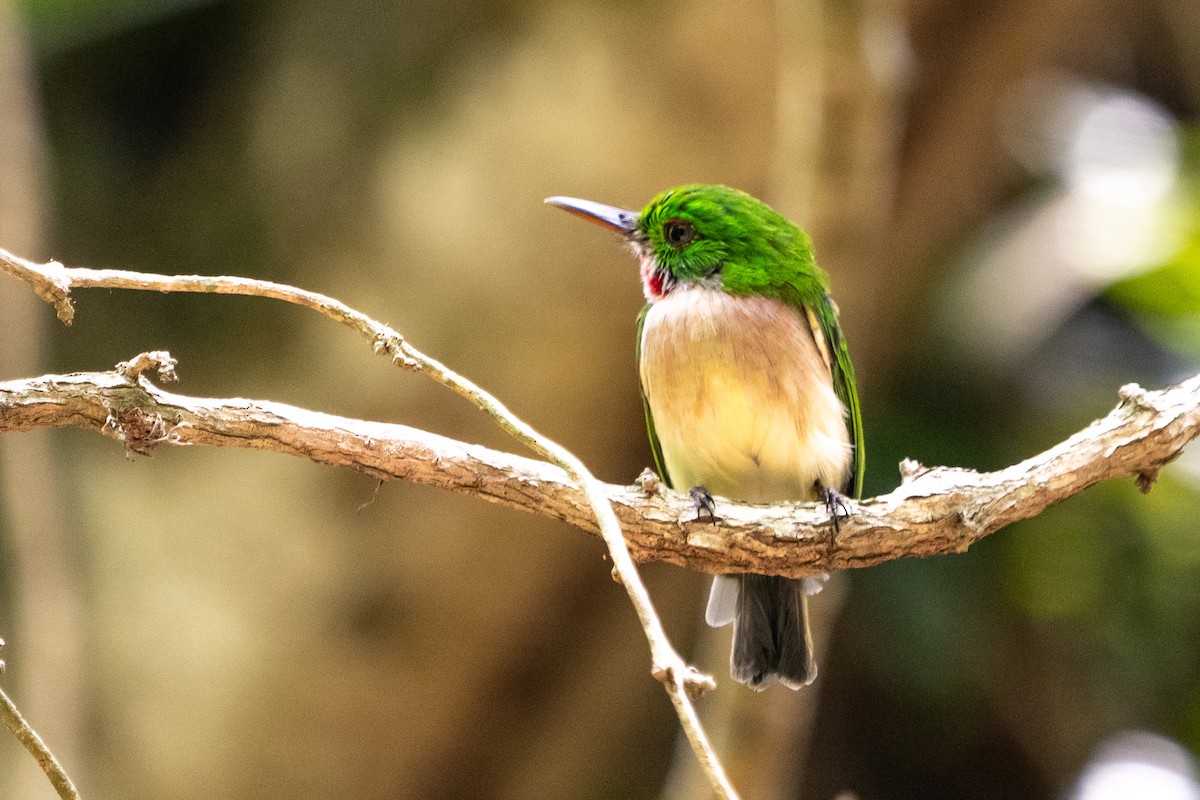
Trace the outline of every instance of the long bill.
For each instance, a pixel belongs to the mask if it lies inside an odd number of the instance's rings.
[[[635,231],[639,214],[637,212],[578,198],[558,196],[546,197],[544,203],[558,207],[580,217],[627,236]]]

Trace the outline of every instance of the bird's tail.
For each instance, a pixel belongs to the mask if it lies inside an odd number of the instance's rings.
[[[812,682],[817,672],[807,611],[807,600],[804,581],[756,574],[743,574],[732,576],[719,576],[715,580],[706,617],[714,626],[734,622],[731,670],[734,679],[758,690],[764,689],[776,680],[790,688],[797,689]]]

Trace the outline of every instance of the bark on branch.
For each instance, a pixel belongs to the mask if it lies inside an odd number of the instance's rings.
[[[925,468],[911,461],[900,465],[905,482],[893,492],[848,505],[849,515],[834,538],[825,508],[808,502],[757,506],[719,499],[717,524],[698,519],[689,496],[664,491],[649,474],[631,486],[603,484],[636,561],[663,561],[703,572],[749,571],[798,577],[821,571],[864,567],[902,557],[962,552],[979,539],[1106,479],[1132,476],[1147,491],[1160,470],[1200,433],[1200,375],[1165,390],[1148,392],[1132,384],[1119,389],[1120,402],[1111,413],[1050,449],[1003,470],[985,473],[947,467]],[[129,451],[146,455],[161,444],[224,446],[276,451],[381,477],[401,479],[462,492],[562,520],[594,534],[600,529],[584,491],[557,466],[408,427],[339,417],[266,401],[190,397],[165,391],[142,375],[146,364],[160,364],[166,354],[144,355],[111,372],[52,375],[0,383],[0,432],[70,426],[94,429],[122,442]]]

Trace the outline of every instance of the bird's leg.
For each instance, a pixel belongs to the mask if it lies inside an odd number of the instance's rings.
[[[849,518],[849,510],[845,503],[845,496],[836,490],[824,486],[818,481],[814,486],[826,509],[830,513],[834,537],[840,532],[840,520]]]
[[[840,492],[822,485],[820,481],[816,481],[813,486],[831,516],[831,524],[827,544],[827,568],[833,557],[836,547],[836,541],[840,528],[840,517],[849,518],[849,511],[845,503],[845,498]]]
[[[688,493],[694,503],[697,517],[699,521],[702,511],[707,513],[710,522],[715,522],[715,502],[710,492],[704,486],[693,486]]]

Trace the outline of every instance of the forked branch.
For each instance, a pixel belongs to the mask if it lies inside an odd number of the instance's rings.
[[[0,269],[28,283],[42,297],[53,304],[60,319],[70,325],[74,311],[70,293],[75,288],[121,288],[139,290],[233,294],[267,297],[311,308],[369,337],[376,352],[388,354],[395,364],[424,373],[491,415],[509,434],[562,469],[583,494],[595,524],[605,542],[613,562],[613,575],[625,588],[650,645],[652,674],[663,683],[689,740],[718,797],[737,797],[699,722],[691,699],[715,688],[715,680],[688,664],[671,646],[628,549],[618,521],[601,485],[576,456],[536,431],[506,408],[498,399],[456,372],[408,344],[398,332],[332,298],[278,283],[236,277],[172,276],[66,267],[56,261],[38,265],[0,249]],[[140,380],[140,369],[129,370]]]

